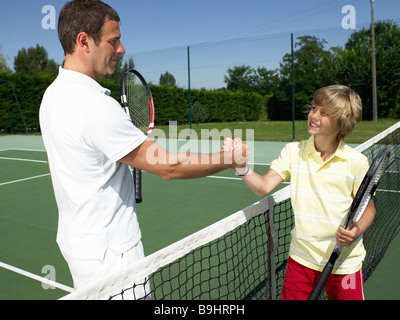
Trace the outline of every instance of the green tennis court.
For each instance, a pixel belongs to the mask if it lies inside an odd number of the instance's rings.
[[[0,299],[57,299],[68,293],[72,286],[72,281],[66,264],[56,244],[57,212],[43,144],[40,136],[0,136]],[[213,177],[191,180],[165,181],[151,174],[144,173],[143,190],[144,203],[138,205],[138,215],[143,237],[144,246],[147,255],[189,235],[259,200],[234,174],[232,170],[226,170]],[[400,277],[396,271],[400,264],[400,241],[398,236],[390,246],[383,260],[366,284],[365,293],[367,299],[400,299],[400,291],[397,287]],[[260,173],[265,172],[268,168],[267,164],[278,155],[284,143],[254,142],[254,170]],[[43,278],[56,281],[50,285],[42,283]]]

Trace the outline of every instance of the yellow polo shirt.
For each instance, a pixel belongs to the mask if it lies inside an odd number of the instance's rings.
[[[339,225],[343,224],[354,197],[369,167],[368,159],[364,155],[342,142],[339,145],[334,155],[324,163],[320,155],[316,150],[314,144],[314,135],[307,140],[290,143],[283,148],[279,158],[271,162],[271,168],[281,176],[284,181],[290,177],[291,193],[291,201],[295,219],[295,226],[292,232],[292,239],[289,254],[292,259],[305,266],[315,270],[321,271],[327,262],[336,243],[336,235]],[[351,246],[345,247],[335,265],[333,273],[338,274],[351,274],[360,270],[366,253],[360,236]]]

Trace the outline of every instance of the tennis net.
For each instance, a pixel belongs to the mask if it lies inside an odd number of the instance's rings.
[[[128,295],[138,299],[169,300],[272,300],[280,298],[287,261],[294,219],[290,199],[290,186],[289,186],[230,216],[167,247],[150,255],[124,270],[96,283],[67,295],[62,299],[124,299]],[[387,248],[400,229],[400,145],[400,122],[357,147],[371,162],[382,148],[387,147],[391,152],[389,163],[378,187],[374,200],[377,212],[374,222],[364,235],[364,244],[368,253],[363,265],[364,281],[368,279],[384,255]]]

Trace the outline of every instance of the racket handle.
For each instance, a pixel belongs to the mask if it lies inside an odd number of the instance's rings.
[[[321,273],[319,278],[308,299],[309,300],[317,300],[320,296],[324,288],[326,283],[332,272],[335,262],[339,256],[337,252],[335,251],[334,251],[331,256],[328,262]]]
[[[135,189],[135,193],[136,203],[141,203],[142,201],[141,183],[142,177],[142,171],[139,169],[134,168]]]

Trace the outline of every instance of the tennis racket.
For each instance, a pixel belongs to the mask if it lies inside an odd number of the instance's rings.
[[[150,89],[147,83],[141,74],[137,71],[133,69],[128,69],[123,74],[121,80],[121,96],[122,106],[127,114],[128,112],[133,124],[145,134],[149,136],[153,130],[154,124],[154,119],[155,115],[153,97]],[[142,203],[142,173],[140,169],[133,168],[133,175],[135,183],[135,189],[136,203]]]
[[[349,230],[353,220],[359,221],[370,201],[378,185],[379,181],[383,174],[389,158],[390,153],[388,149],[384,147],[375,158],[365,176],[358,190],[347,215],[344,227]],[[332,253],[308,299],[309,300],[314,300],[318,299],[333,269],[335,263],[343,250],[343,246],[341,246],[336,243]]]

